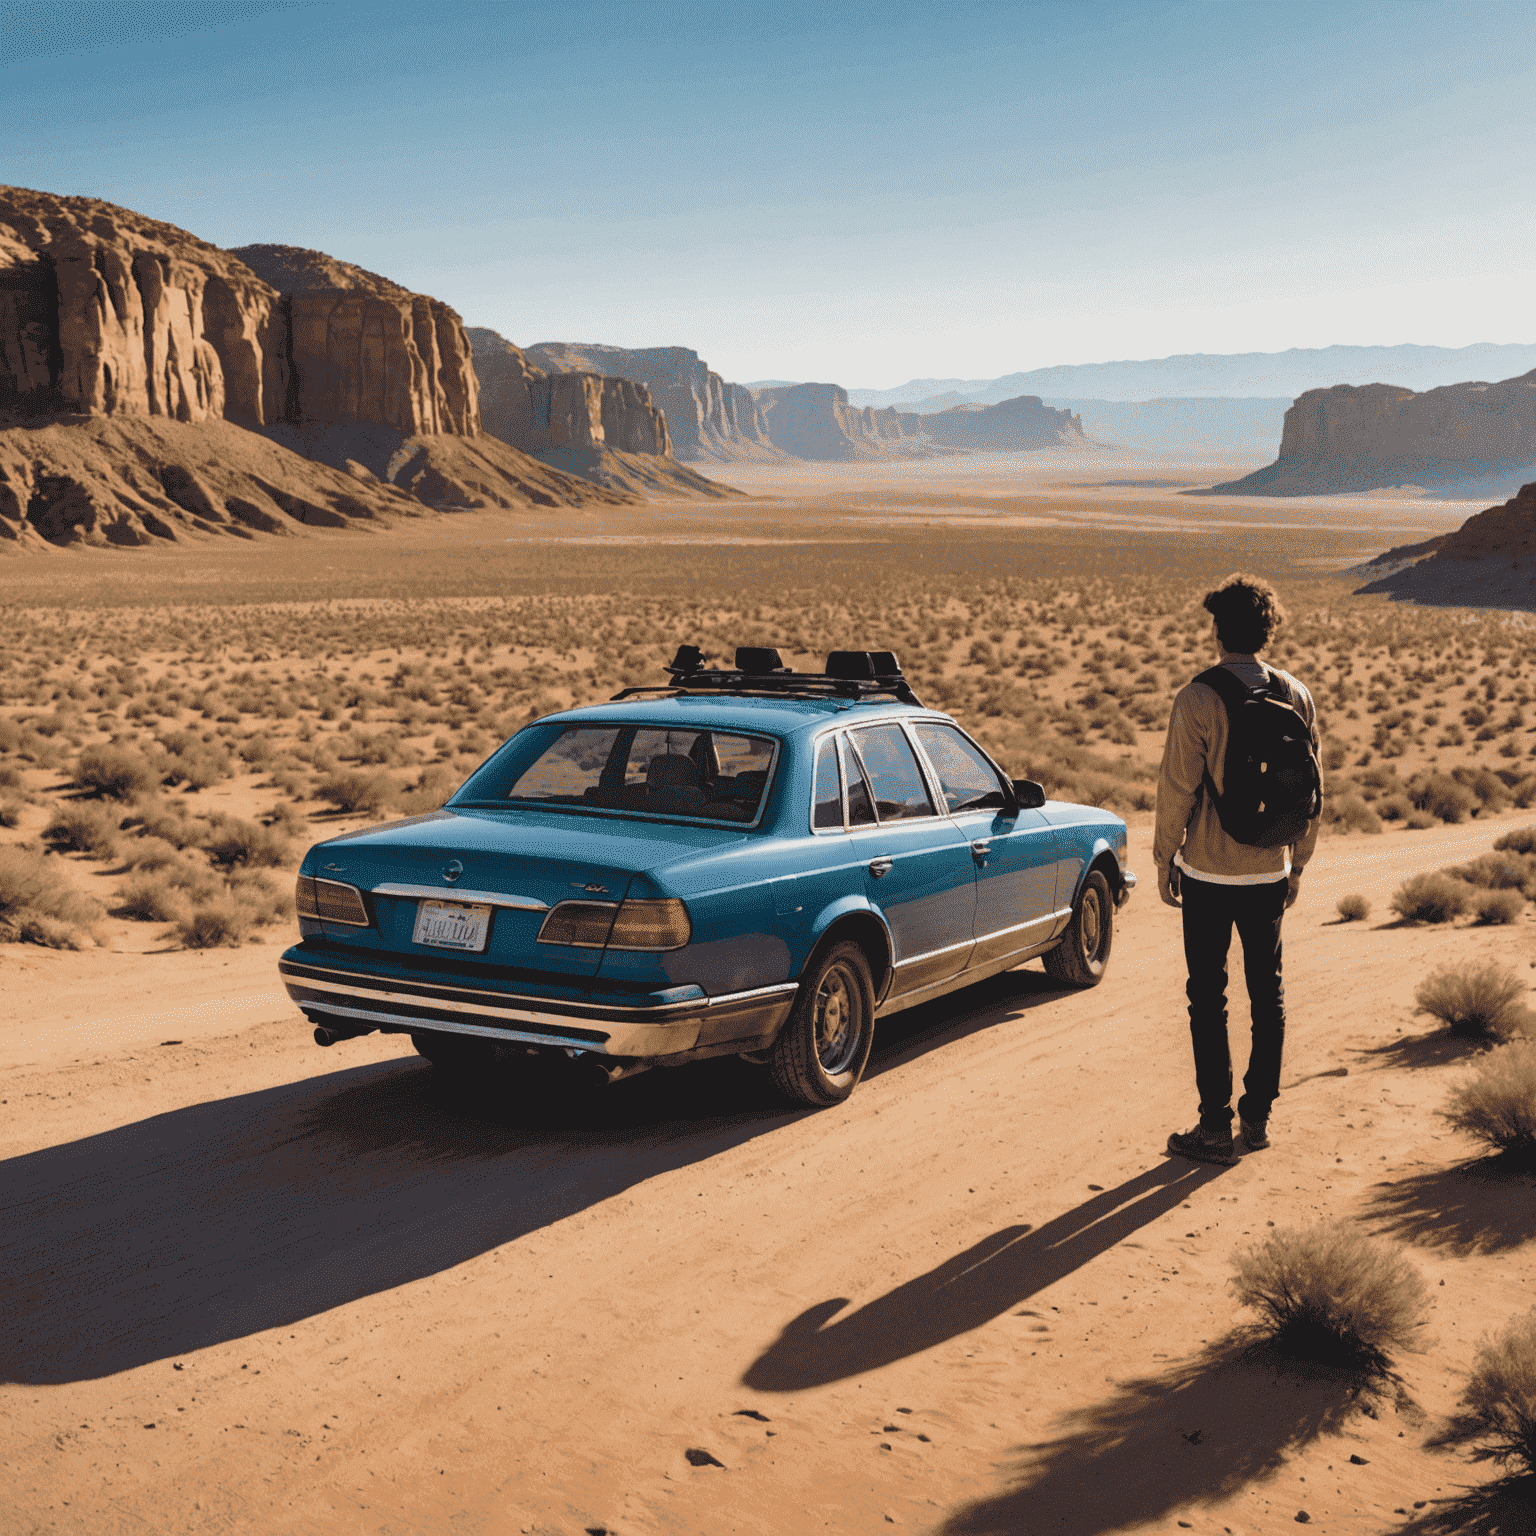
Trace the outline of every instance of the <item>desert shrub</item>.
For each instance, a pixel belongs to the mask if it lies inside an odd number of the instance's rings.
[[[1448,824],[1464,821],[1476,802],[1476,797],[1470,789],[1446,775],[1432,774],[1415,788],[1413,796],[1416,808]]]
[[[26,808],[24,801],[8,798],[0,801],[0,826],[14,828],[19,825]]]
[[[246,739],[238,749],[238,755],[249,766],[258,769],[270,763],[274,757],[274,750],[270,737],[263,733],[257,733]]]
[[[439,808],[460,784],[460,777],[442,765],[429,765],[421,774],[416,783],[400,795],[397,806],[401,813],[407,815],[421,814]]]
[[[1406,922],[1440,923],[1449,921],[1466,910],[1470,894],[1469,886],[1438,872],[1415,875],[1403,882],[1394,893],[1391,902],[1392,909]]]
[[[295,801],[307,798],[309,790],[309,776],[301,770],[289,766],[276,769],[268,774],[268,784],[288,798]]]
[[[251,870],[238,872],[230,883],[230,895],[250,912],[253,924],[268,925],[291,919],[294,915],[294,896],[292,880],[278,880],[262,871]]]
[[[1497,1335],[1483,1341],[1477,1351],[1462,1400],[1468,1416],[1482,1433],[1475,1438],[1477,1455],[1504,1464],[1512,1462],[1526,1473],[1536,1473],[1536,1307],[1529,1312],[1512,1319]]]
[[[44,839],[57,848],[88,853],[99,858],[110,858],[115,854],[118,842],[121,813],[99,803],[83,802],[58,807],[44,831]]]
[[[1525,856],[1506,851],[1483,854],[1463,865],[1446,867],[1443,872],[1449,876],[1475,886],[1490,889],[1527,891],[1536,886],[1536,862]]]
[[[74,889],[62,873],[34,848],[14,845],[0,847],[0,941],[37,943],[56,948],[81,948],[85,932],[101,917],[101,908],[95,901]]]
[[[158,799],[148,805],[140,805],[138,816],[138,824],[146,839],[154,839],[166,842],[178,849],[201,845],[204,829],[202,825],[196,822],[177,804]]]
[[[280,832],[256,822],[220,815],[214,819],[203,845],[215,863],[224,866],[281,867],[291,860],[291,848],[289,842]]]
[[[1518,854],[1536,854],[1536,825],[1530,825],[1514,829],[1496,839],[1493,845],[1494,850],[1500,852],[1506,851]]]
[[[153,835],[145,835],[128,842],[121,850],[124,861],[136,870],[154,870],[179,862],[182,856],[175,842]]]
[[[339,771],[324,778],[316,787],[316,797],[346,813],[378,813],[394,803],[399,791],[396,782],[383,772]]]
[[[305,835],[308,830],[308,824],[303,815],[288,803],[280,803],[262,816],[263,823],[281,836],[295,838]]]
[[[1536,1161],[1536,1041],[1507,1045],[1488,1054],[1475,1074],[1452,1092],[1442,1113],[1452,1126],[1494,1150],[1527,1162]]]
[[[1407,818],[1412,812],[1413,808],[1410,800],[1404,793],[1395,793],[1382,796],[1375,806],[1377,814],[1385,820],[1398,820]]]
[[[1435,818],[1427,813],[1419,810],[1413,810],[1404,820],[1405,828],[1409,830],[1427,830],[1435,824]]]
[[[1440,966],[1421,983],[1415,994],[1416,1010],[1444,1022],[1455,1035],[1478,1040],[1505,1040],[1520,1031],[1526,1013],[1521,1001],[1527,986],[1517,973],[1493,960]]]
[[[162,766],[164,782],[174,785],[183,784],[192,789],[207,788],[230,777],[233,771],[231,756],[220,742],[205,742],[191,732],[173,732],[161,737],[160,742],[167,756]]]
[[[121,801],[130,801],[158,787],[161,775],[141,752],[115,745],[88,748],[81,753],[75,767],[74,780],[76,786],[102,796]]]
[[[1365,1236],[1344,1220],[1307,1227],[1276,1229],[1262,1241],[1233,1255],[1235,1289],[1240,1303],[1260,1313],[1263,1329],[1283,1352],[1299,1358],[1368,1368],[1384,1366],[1391,1351],[1414,1348],[1426,1317],[1427,1290],[1423,1278],[1398,1245]]]
[[[132,874],[121,883],[117,891],[117,911],[135,919],[170,923],[186,914],[190,905],[186,892],[170,881],[163,870],[154,872],[142,871]]]
[[[1505,925],[1515,923],[1525,911],[1526,898],[1522,891],[1507,889],[1495,889],[1482,892],[1473,898],[1472,908],[1476,922],[1481,925]]]
[[[1371,912],[1371,903],[1363,894],[1353,893],[1339,899],[1336,905],[1336,910],[1341,918],[1347,921],[1363,921]]]
[[[1329,797],[1325,803],[1324,819],[1334,827],[1371,834],[1382,832],[1382,824],[1378,815],[1357,793],[1347,793],[1342,795]]]
[[[255,915],[251,908],[231,895],[225,895],[195,906],[175,918],[164,936],[175,940],[190,949],[200,949],[239,946],[255,923]]]

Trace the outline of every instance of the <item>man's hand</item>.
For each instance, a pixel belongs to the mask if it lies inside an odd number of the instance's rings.
[[[1171,864],[1157,870],[1159,895],[1164,904],[1177,908],[1181,907],[1180,894],[1180,872],[1177,866]]]
[[[1289,910],[1295,903],[1299,894],[1302,871],[1293,869],[1288,878],[1288,889],[1285,901],[1285,909]]]

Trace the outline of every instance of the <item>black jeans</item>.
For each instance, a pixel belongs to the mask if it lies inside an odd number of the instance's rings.
[[[1227,1028],[1227,960],[1234,923],[1241,941],[1252,1026],[1252,1044],[1238,1114],[1249,1121],[1264,1121],[1278,1093],[1285,1025],[1282,965],[1281,926],[1288,886],[1285,878],[1259,885],[1235,886],[1194,879],[1185,874],[1180,882],[1184,944],[1188,973],[1187,993],[1202,1127],[1223,1132],[1230,1126],[1233,1080]]]

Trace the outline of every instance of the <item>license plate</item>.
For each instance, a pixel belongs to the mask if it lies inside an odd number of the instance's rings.
[[[419,944],[471,952],[482,952],[486,945],[492,907],[429,900],[419,901],[412,941]]]

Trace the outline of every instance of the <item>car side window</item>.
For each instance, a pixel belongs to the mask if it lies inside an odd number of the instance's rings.
[[[847,784],[848,822],[850,826],[870,825],[876,822],[873,800],[862,768],[857,755],[846,738],[841,738],[841,751],[845,780]]]
[[[912,748],[900,726],[892,723],[867,727],[851,734],[868,776],[880,822],[885,822],[934,816],[935,811]]]
[[[937,775],[949,812],[953,814],[968,810],[1001,809],[1009,803],[994,767],[975,745],[956,728],[935,722],[911,722],[911,728],[927,755]]]
[[[813,780],[813,805],[812,826],[819,829],[841,829],[843,825],[843,809],[835,737],[829,734],[817,744]]]

